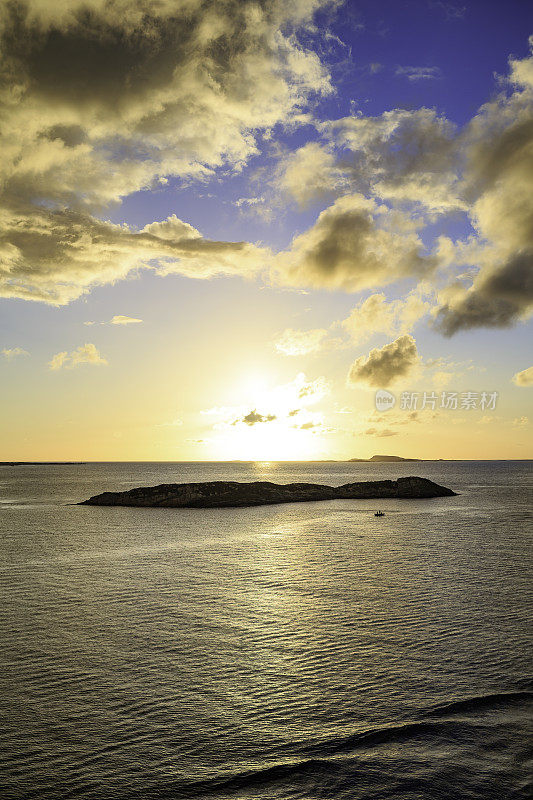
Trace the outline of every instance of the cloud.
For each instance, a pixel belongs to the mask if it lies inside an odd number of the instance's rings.
[[[533,385],[533,366],[526,369],[515,374],[512,379],[513,383],[520,387],[525,387]]]
[[[264,415],[260,413],[259,414],[255,408],[247,414],[240,418],[236,420],[231,424],[235,425],[241,423],[251,426],[261,423],[270,422],[276,420],[276,415],[272,414],[268,414]]]
[[[280,160],[275,184],[280,190],[294,199],[302,209],[315,201],[333,197],[347,185],[347,180],[344,171],[337,165],[335,155],[329,149],[317,142],[309,142],[294,152],[287,155]]]
[[[398,435],[398,432],[390,429],[378,429],[374,427],[368,429],[363,433],[367,436],[372,436],[382,438]]]
[[[200,410],[200,415],[213,416],[224,416],[232,412],[232,408],[224,406],[215,406],[208,409]]]
[[[510,58],[509,62],[510,68],[510,82],[521,88],[533,88],[533,59],[530,54],[530,57],[522,59],[518,59]],[[533,54],[533,34],[529,36],[528,42],[531,54]]]
[[[395,382],[397,379],[407,377],[420,362],[415,340],[409,335],[404,335],[381,348],[372,349],[367,357],[363,356],[355,360],[350,369],[348,379],[349,385],[364,384],[375,387],[386,387]]]
[[[445,2],[445,0],[430,0],[429,6],[440,10],[444,13],[446,20],[462,19],[466,13],[467,7],[465,6],[459,6],[450,2]]]
[[[135,318],[123,315],[114,315],[108,324],[117,325],[126,325],[142,323],[143,319]]]
[[[0,295],[66,303],[93,285],[115,281],[150,259],[176,261],[175,242],[188,241],[183,260],[199,262],[198,245],[212,266],[226,243],[193,242],[185,223],[173,220],[168,237],[164,228],[121,231],[93,215],[134,192],[159,187],[175,176],[183,182],[211,178],[220,167],[238,171],[257,150],[258,134],[299,117],[311,97],[332,92],[328,72],[314,52],[299,42],[298,33],[306,31],[322,0],[299,0],[295,2],[236,0],[208,4],[200,0],[170,2],[78,0],[48,4],[38,0],[14,0],[1,6],[0,17],[1,88],[0,97],[2,163],[0,167]],[[239,261],[238,248],[231,244],[216,267],[185,268],[190,276],[201,277],[225,272],[233,255]]]
[[[125,325],[142,323],[143,319],[135,318],[123,315],[114,315],[109,321],[97,323],[93,321],[88,321],[84,322],[84,326],[91,326],[96,324],[105,325]]]
[[[264,203],[264,197],[251,197],[247,198],[243,197],[244,198],[238,198],[235,202],[235,204],[238,208],[255,206]]]
[[[95,345],[91,343],[87,343],[84,345],[80,346],[69,353],[65,350],[54,355],[48,365],[51,370],[58,370],[62,368],[74,368],[83,364],[90,364],[96,366],[107,365],[107,360],[101,356]]]
[[[9,361],[13,360],[20,356],[25,356],[29,355],[28,351],[20,347],[17,346],[12,348],[3,348],[1,352],[4,357]]]
[[[295,379],[290,383],[281,388],[282,394],[285,389],[288,395],[296,395],[299,401],[306,405],[314,404],[330,393],[330,387],[324,377],[320,377],[314,380],[307,380],[305,373],[299,373]]]
[[[307,187],[297,185],[302,174],[308,178],[311,196],[350,191],[321,213],[314,226],[294,239],[290,248],[274,258],[274,279],[283,284],[354,291],[384,286],[403,277],[429,277],[437,266],[463,270],[439,294],[439,306],[435,311],[435,327],[448,337],[461,330],[479,327],[507,327],[528,318],[533,309],[532,271],[533,253],[533,56],[510,60],[510,75],[502,92],[481,109],[462,130],[431,109],[406,110],[394,109],[372,118],[359,114],[315,124],[326,143],[302,147],[291,157],[282,157],[286,176],[288,165],[295,170],[294,189],[304,203]],[[438,214],[462,213],[473,228],[471,237],[459,242],[434,237],[433,254],[426,257],[417,231],[435,221]],[[403,75],[416,79],[435,77],[435,69],[402,68]],[[315,168],[320,190],[312,188]],[[387,327],[389,321],[383,316],[380,324]]]
[[[454,373],[452,372],[441,370],[437,370],[433,375],[433,383],[436,389],[442,389],[449,384],[451,380],[454,376]]]
[[[184,422],[180,418],[176,418],[172,420],[167,422],[160,423],[156,426],[158,427],[179,427],[183,426]]]
[[[320,123],[318,129],[343,155],[337,166],[342,169],[347,183],[355,190],[398,203],[410,202],[433,213],[443,213],[466,208],[465,203],[458,195],[458,149],[455,125],[432,109],[422,108],[415,110],[393,109],[375,117],[359,114]]]
[[[268,255],[266,251],[248,243],[207,240],[194,228],[173,215],[162,222],[152,223],[137,231],[126,226],[103,221],[81,212],[24,207],[3,216],[3,230],[0,234],[0,249],[4,248],[4,257],[0,264],[0,296],[44,301],[59,306],[80,296],[94,286],[116,281],[138,268],[154,269],[159,274],[175,273],[203,279],[219,274],[240,275],[254,275]]]
[[[442,73],[439,67],[433,66],[428,67],[406,66],[398,66],[395,72],[396,76],[404,77],[411,81],[428,80],[440,78],[442,77]]]
[[[451,336],[460,330],[482,327],[508,327],[520,320],[528,318],[533,307],[533,247],[513,254],[507,262],[483,269],[478,274],[469,289],[459,283],[453,284],[440,294],[441,306],[436,310],[435,327],[447,336]]]
[[[442,293],[440,309],[436,317],[436,327],[446,335],[477,327],[507,327],[527,318],[533,310],[533,195],[531,191],[533,180],[533,55],[523,60],[511,60],[510,93],[504,92],[481,108],[466,129],[462,142],[466,163],[461,190],[471,205],[471,218],[476,234],[470,248],[474,265],[478,271],[471,284],[453,283]],[[463,263],[469,263],[469,247],[461,254],[461,242],[456,253],[463,256]]]
[[[387,301],[384,293],[374,293],[354,307],[346,319],[334,322],[326,329],[295,330],[290,328],[279,334],[274,343],[277,351],[289,356],[301,356],[313,353],[323,352],[329,349],[339,349],[347,347],[354,343],[361,343],[375,334],[383,334],[394,336],[410,332],[415,324],[432,309],[432,304],[423,298],[421,289],[411,291],[402,299]],[[349,339],[333,335],[340,329],[348,335]]]
[[[330,387],[325,378],[321,376],[313,380],[307,378],[303,372],[297,374],[293,380],[287,383],[270,387],[262,387],[257,393],[255,398],[248,397],[245,402],[231,406],[216,406],[199,412],[203,415],[219,418],[212,427],[217,430],[225,430],[238,425],[246,425],[250,427],[266,423],[282,423],[298,415],[298,422],[302,424],[312,419],[316,421],[322,418],[310,411],[310,407],[315,406],[330,392]]]
[[[275,348],[278,352],[288,356],[301,356],[317,352],[322,348],[324,341],[328,334],[327,329],[313,329],[305,331],[288,328],[279,335],[274,342]]]
[[[214,5],[192,0],[183,3],[167,2],[73,0],[69,3],[15,2],[5,4],[0,18],[4,67],[12,83],[12,92],[5,97],[6,165],[11,180],[41,184],[45,172],[51,193],[78,193],[71,179],[73,172],[84,181],[78,194],[105,201],[141,188],[168,175],[198,174],[223,163],[238,165],[256,151],[255,130],[269,128],[299,112],[310,94],[331,92],[328,74],[315,53],[299,44],[294,32],[305,28],[320,3],[313,0],[291,3],[266,0],[261,5],[247,0],[229,0]],[[20,167],[20,154],[30,156],[30,163]],[[21,133],[17,142],[14,131]]]
[[[530,280],[533,248],[533,56],[510,59],[508,82],[499,82],[501,91],[461,130],[433,109],[394,109],[373,117],[357,113],[336,120],[316,121],[309,112],[315,99],[332,93],[329,71],[309,45],[317,33],[312,17],[329,0],[225,0],[221,2],[158,0],[77,0],[54,2],[13,0],[0,6],[0,149],[0,296],[37,300],[61,306],[100,285],[112,283],[145,269],[203,279],[221,275],[255,276],[265,267],[272,267],[272,281],[283,286],[354,291],[380,288],[400,279],[433,277],[438,266],[465,267],[440,294],[434,325],[446,335],[479,326],[507,327],[527,318],[533,306]],[[171,180],[181,187],[240,172],[280,124],[289,127],[312,122],[320,141],[305,144],[289,154],[282,150],[275,176],[276,187],[304,206],[318,199],[330,203],[312,226],[275,257],[265,248],[248,242],[212,241],[175,215],[138,229],[105,221],[105,214],[132,193],[164,186]],[[423,238],[421,231],[439,215],[462,212],[474,231],[468,241],[437,241],[431,228]],[[400,66],[396,74],[410,81],[424,81],[441,76],[437,66]],[[262,197],[242,198],[236,204],[270,213]],[[434,0],[433,4],[457,17],[460,7]],[[408,329],[391,320],[387,335],[394,336]]]
[[[320,214],[314,226],[294,239],[290,249],[277,255],[273,262],[273,278],[283,285],[338,289],[353,291],[385,285],[403,277],[425,275],[435,267],[435,260],[422,254],[423,246],[421,240],[413,233],[403,234],[394,232],[388,229],[390,222],[390,209],[358,194],[342,197]]]
[[[381,293],[372,294],[353,309],[348,317],[339,324],[349,333],[354,342],[361,342],[376,333],[382,333],[390,335],[396,335],[410,331],[416,322],[429,312],[431,304],[423,299],[418,292],[411,292],[403,299],[387,302],[385,294]]]

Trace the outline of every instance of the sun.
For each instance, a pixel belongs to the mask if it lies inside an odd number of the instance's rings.
[[[291,460],[298,461],[327,456],[328,447],[325,435],[327,431],[323,423],[324,414],[316,410],[315,406],[327,393],[327,387],[319,381],[308,381],[303,373],[299,373],[290,383],[273,385],[264,373],[250,373],[237,383],[237,395],[244,400],[244,404],[231,409],[233,419],[227,419],[215,424],[216,434],[212,444],[213,457],[222,460],[269,461]]]
[[[291,428],[287,423],[277,423],[272,422],[227,432],[219,438],[216,443],[217,459],[226,460],[260,461],[307,460],[311,459],[317,455],[320,449],[320,443],[317,436],[308,431]]]

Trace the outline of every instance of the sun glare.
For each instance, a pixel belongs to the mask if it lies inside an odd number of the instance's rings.
[[[321,381],[308,381],[303,373],[298,374],[291,382],[279,385],[272,385],[264,374],[256,373],[247,376],[237,384],[236,397],[245,398],[246,405],[231,408],[232,415],[214,425],[216,433],[212,441],[213,457],[222,460],[268,461],[289,460],[306,460],[323,456],[328,449],[324,435],[323,414],[311,407],[318,403],[330,389]]]
[[[225,432],[216,443],[217,457],[223,460],[238,460],[266,462],[284,460],[305,460],[315,457],[320,449],[317,437],[307,430],[297,430],[284,423],[276,424],[272,423],[258,429],[251,428]]]

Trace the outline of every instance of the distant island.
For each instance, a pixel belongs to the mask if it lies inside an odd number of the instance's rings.
[[[373,455],[370,459],[354,458],[348,459],[348,462],[359,462],[363,463],[380,462],[416,462],[422,460],[415,458],[406,458],[398,456],[390,455]]]
[[[105,492],[83,501],[78,505],[183,508],[211,508],[256,506],[273,504],[348,499],[416,499],[455,496],[455,492],[424,478],[413,476],[390,480],[351,483],[336,487],[306,483],[279,484],[268,482],[215,481],[198,483],[164,484],[152,487],[143,487],[121,492]]]
[[[77,462],[52,461],[48,462],[26,461],[15,461],[9,462],[5,461],[1,461],[0,466],[6,466],[10,467],[19,466],[64,466],[81,465],[87,462]]]

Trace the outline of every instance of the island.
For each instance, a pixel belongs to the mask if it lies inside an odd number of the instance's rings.
[[[0,462],[0,467],[31,466],[68,466],[83,465],[87,462],[30,462],[32,461],[25,462],[22,461],[18,462]]]
[[[354,458],[348,459],[349,462],[374,463],[377,462],[379,463],[388,462],[416,462],[422,460],[415,458],[406,458],[398,456],[392,455],[373,455],[370,459]]]
[[[79,505],[181,508],[213,508],[259,506],[263,505],[343,499],[421,499],[454,496],[455,492],[424,478],[412,476],[391,480],[371,481],[351,483],[336,487],[307,483],[278,484],[270,482],[215,481],[194,483],[164,484],[152,487],[143,487],[121,492],[104,492],[79,503]]]

